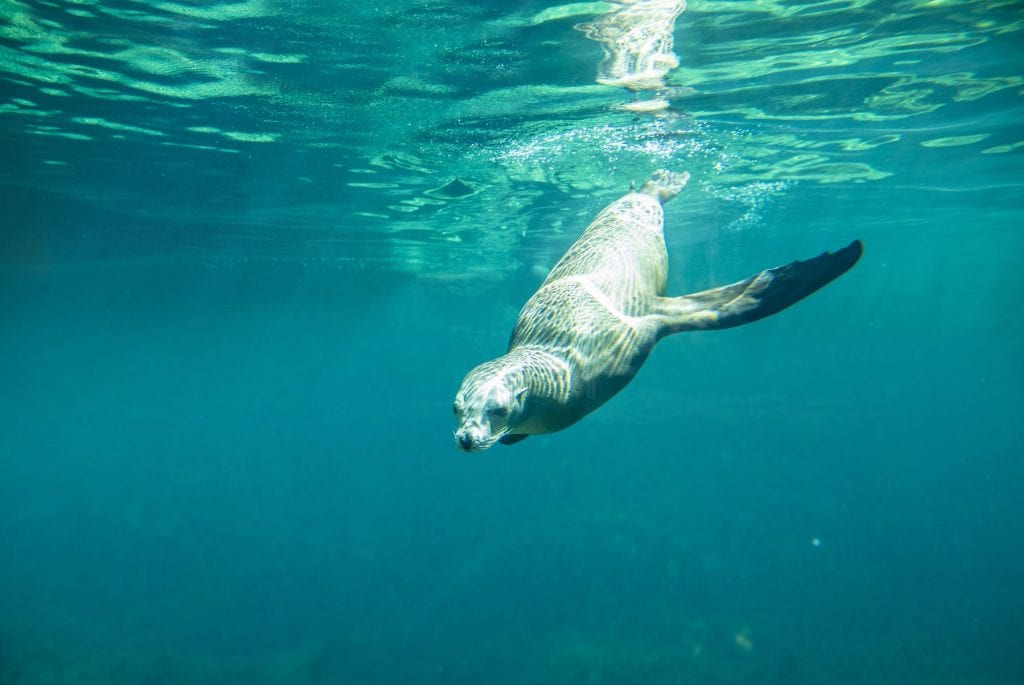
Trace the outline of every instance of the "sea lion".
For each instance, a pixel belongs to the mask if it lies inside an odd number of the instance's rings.
[[[863,252],[858,239],[838,251],[768,269],[736,283],[678,297],[666,297],[667,255],[663,232],[663,204],[684,188],[690,175],[659,170],[637,191],[632,191],[606,207],[562,257],[518,315],[506,354],[476,367],[465,377],[454,401],[456,444],[465,451],[481,451],[498,442],[511,445],[531,435],[549,433],[571,426],[617,393],[633,378],[657,342],[669,334],[685,331],[720,329],[749,323],[776,313],[815,292],[851,268]]]

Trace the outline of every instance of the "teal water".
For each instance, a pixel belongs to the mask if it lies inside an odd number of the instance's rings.
[[[1024,683],[1024,435],[1024,255],[1023,4],[948,0],[692,2],[675,21],[660,83],[635,92],[612,83],[614,62],[580,23],[610,21],[624,8],[606,3],[375,1],[364,2],[0,1],[0,683],[793,683]],[[691,185],[666,207],[670,293],[697,291],[862,238],[866,254],[852,272],[793,308],[750,326],[665,339],[627,390],[570,430],[474,455],[453,445],[451,399],[466,371],[503,351],[519,307],[598,210],[659,167],[691,171]]]

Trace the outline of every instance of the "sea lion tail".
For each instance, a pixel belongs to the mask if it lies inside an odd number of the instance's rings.
[[[654,171],[648,181],[640,188],[639,192],[655,197],[663,204],[680,192],[686,185],[690,177],[689,172],[673,172],[662,168]]]

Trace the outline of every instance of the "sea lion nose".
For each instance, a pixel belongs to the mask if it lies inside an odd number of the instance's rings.
[[[472,448],[472,439],[469,433],[463,433],[457,436],[457,439],[459,444],[463,450],[468,451]]]

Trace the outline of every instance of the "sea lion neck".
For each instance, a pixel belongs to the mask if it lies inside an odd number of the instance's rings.
[[[517,387],[528,387],[534,399],[542,398],[565,403],[569,395],[573,372],[569,361],[548,349],[534,345],[524,345],[512,348],[507,354],[500,358],[507,380]]]

